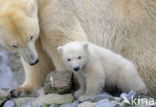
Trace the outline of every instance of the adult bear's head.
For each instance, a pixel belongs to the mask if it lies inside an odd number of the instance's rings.
[[[16,51],[16,52],[20,54],[27,63],[31,65],[35,65],[38,61],[38,55],[35,46],[35,42],[39,35],[39,31],[38,12],[37,1],[35,0],[0,0],[0,39],[0,43],[4,46]]]

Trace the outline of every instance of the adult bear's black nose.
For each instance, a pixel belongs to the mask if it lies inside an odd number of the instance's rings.
[[[38,58],[35,62],[30,64],[30,65],[34,65],[38,63],[39,61],[39,60]]]
[[[79,71],[80,67],[74,67],[74,69],[73,67],[74,71]]]

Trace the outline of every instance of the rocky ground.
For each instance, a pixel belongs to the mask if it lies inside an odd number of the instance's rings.
[[[36,92],[36,97],[29,97],[15,98],[11,98],[7,90],[0,90],[0,107],[129,107],[156,107],[156,103],[153,98],[147,97],[149,96],[141,95],[137,94],[135,91],[131,91],[128,93],[122,93],[120,96],[116,97],[113,96],[108,93],[104,92],[103,92],[100,94],[93,97],[87,101],[83,102],[80,102],[77,100],[75,98],[72,94],[72,85],[71,87],[72,81],[72,74],[69,72],[61,73],[53,71],[47,76],[44,87],[40,89]]]
[[[71,72],[66,72],[62,73],[54,71],[48,74],[45,83],[44,87],[43,87],[36,92],[36,97],[29,97],[15,98],[11,98],[9,94],[8,89],[15,87],[23,82],[24,78],[24,71],[20,60],[18,55],[16,53],[12,52],[9,51],[1,47],[0,48],[0,107],[135,107],[156,107],[156,103],[153,98],[151,98],[147,96],[142,95],[138,95],[135,91],[132,91],[128,93],[123,93],[120,95],[116,97],[109,94],[110,93],[103,92],[100,94],[91,98],[90,100],[84,102],[80,102],[77,100],[75,98],[72,94],[72,76]]]
[[[0,47],[0,88],[12,88],[17,86],[23,83],[24,79],[24,71],[20,58],[17,53],[10,51],[6,49],[1,46]]]

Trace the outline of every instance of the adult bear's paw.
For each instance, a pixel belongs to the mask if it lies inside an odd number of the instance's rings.
[[[10,95],[12,98],[17,97],[21,97],[30,96],[34,96],[34,92],[29,88],[25,87],[18,87],[18,88],[10,90]]]

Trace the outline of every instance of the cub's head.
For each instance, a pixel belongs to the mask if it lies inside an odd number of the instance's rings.
[[[65,46],[60,46],[57,48],[62,58],[63,62],[67,68],[67,69],[71,71],[75,71],[77,72],[82,70],[88,62],[88,46],[87,42],[71,42],[64,45]]]
[[[0,39],[0,43],[4,46],[16,51],[16,52],[20,54],[27,63],[31,65],[35,65],[38,61],[38,56],[37,52],[35,48],[35,42],[39,35],[39,29],[38,14],[37,1],[35,0],[0,0]]]

